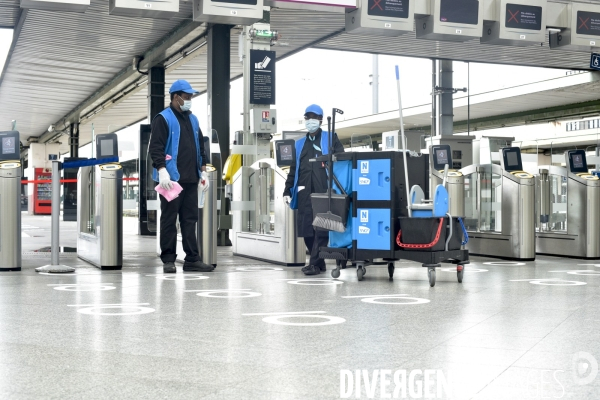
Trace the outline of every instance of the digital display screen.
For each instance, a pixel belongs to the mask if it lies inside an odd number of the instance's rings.
[[[441,164],[443,165],[448,164],[449,160],[448,157],[448,153],[446,149],[439,149],[437,150],[436,151],[436,160],[437,164]]]
[[[479,0],[441,0],[440,7],[440,21],[445,22],[475,25],[479,24]]]
[[[600,36],[600,13],[581,11],[577,12],[577,27],[576,32],[577,34],[593,36]]]
[[[573,156],[573,167],[577,169],[579,169],[584,168],[584,164],[582,155],[576,154],[574,155]]]
[[[2,153],[3,155],[14,154],[16,153],[16,142],[14,137],[3,137],[2,140]]]
[[[506,9],[506,13],[505,26],[508,28],[513,28],[531,30],[540,31],[542,28],[542,7],[522,5],[523,4],[514,4],[508,3]]]
[[[103,139],[105,140],[100,140],[100,150],[101,154],[103,157],[114,156],[113,152],[114,146],[114,141],[111,139]]]
[[[293,150],[292,145],[282,145],[279,147],[280,153],[280,159],[283,161],[293,161]]]
[[[229,3],[234,4],[253,5],[257,5],[257,0],[212,0],[212,2],[219,3]]]
[[[518,153],[513,151],[509,152],[507,152],[506,155],[507,166],[510,167],[515,167],[519,166],[519,164]]]
[[[400,18],[408,18],[409,14],[409,0],[368,0],[368,15],[387,17]]]

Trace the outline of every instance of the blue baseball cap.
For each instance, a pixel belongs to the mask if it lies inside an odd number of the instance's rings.
[[[169,90],[169,93],[179,92],[180,91],[186,93],[192,94],[196,94],[201,93],[198,91],[193,89],[188,81],[181,79],[180,80],[176,80],[171,86]]]
[[[305,115],[309,113],[313,113],[320,116],[324,116],[323,111],[321,107],[315,104],[311,104],[313,105],[308,106],[305,111]]]

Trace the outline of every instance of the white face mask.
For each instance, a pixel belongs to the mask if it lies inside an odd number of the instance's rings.
[[[182,106],[180,103],[180,108],[182,112],[186,112],[190,110],[191,109],[192,101],[190,100],[184,100],[182,97],[183,102]]]
[[[313,133],[317,131],[319,128],[321,124],[321,123],[319,120],[315,119],[308,119],[310,120],[305,120],[305,126],[309,133]]]

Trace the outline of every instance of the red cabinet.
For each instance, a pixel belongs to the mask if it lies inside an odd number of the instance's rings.
[[[37,182],[33,184],[33,210],[35,215],[51,215],[51,195],[52,191],[51,186],[51,173],[49,170],[42,168],[35,168],[34,181],[42,181],[47,180],[47,182]]]

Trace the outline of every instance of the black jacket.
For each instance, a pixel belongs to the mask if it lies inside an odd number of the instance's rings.
[[[314,148],[313,143],[320,147],[322,130],[320,128],[315,136],[314,141],[311,141],[308,135],[300,155],[300,161],[298,183],[298,187],[305,187],[298,192],[297,233],[299,237],[311,237],[314,233],[312,224],[313,218],[312,205],[310,195],[312,193],[325,193],[328,188],[328,181],[326,169],[326,164],[319,162],[310,162],[309,160],[322,155],[322,153]],[[286,184],[283,196],[291,196],[291,190],[294,186],[296,166],[292,165],[286,181]],[[334,133],[333,142],[333,153],[340,153],[344,152],[344,147]]]
[[[177,162],[177,168],[180,175],[179,183],[195,183],[199,182],[198,169],[197,149],[190,119],[189,120],[190,111],[183,113],[180,112],[172,106],[170,106],[178,120],[180,125],[180,139]],[[153,167],[158,169],[165,167],[165,151],[167,142],[170,132],[165,118],[159,114],[153,120],[151,126],[151,137],[149,147],[149,153],[153,163]],[[206,165],[207,156],[205,152],[203,136],[199,129],[200,154],[202,158],[202,163],[201,167]]]

